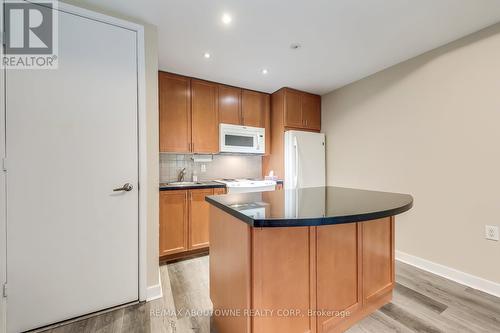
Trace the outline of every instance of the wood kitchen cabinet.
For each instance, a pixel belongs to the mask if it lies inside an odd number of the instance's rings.
[[[225,194],[227,193],[226,188],[214,188],[214,195],[220,195]]]
[[[303,124],[302,118],[301,101],[301,92],[296,91],[288,89],[284,90],[284,112],[285,126],[297,128],[301,128]]]
[[[301,101],[302,117],[303,125],[305,129],[320,131],[321,129],[321,98],[320,96],[307,93],[303,93],[301,97]]]
[[[287,88],[283,89],[284,101],[284,126],[286,127],[305,130],[320,131],[321,127],[321,97],[317,95],[307,93]]]
[[[377,298],[381,295],[392,289],[395,280],[394,259],[394,219],[385,218],[373,221],[369,223],[361,223],[362,227],[363,261],[363,265],[362,269],[363,273],[363,300],[365,303]]]
[[[191,145],[191,81],[189,78],[164,72],[159,72],[158,78],[159,82],[159,131],[160,143],[159,141],[160,152],[189,152]]]
[[[209,205],[205,200],[206,196],[223,194],[227,193],[225,188],[208,188],[204,189],[175,190],[160,191],[160,250],[159,257],[176,259],[186,255],[191,254],[196,251],[206,250],[209,246]]]
[[[218,100],[219,102],[219,123],[239,125],[255,127],[265,127],[267,117],[269,116],[267,111],[270,107],[270,98],[269,94],[223,85],[219,85],[218,93],[219,92]]]
[[[218,111],[218,103],[217,99],[218,93],[218,88],[216,84],[204,81],[191,79],[192,117],[192,152],[203,153],[217,153],[219,149]]]
[[[218,93],[217,84],[159,71],[159,120],[160,152],[197,153],[218,153]]]
[[[198,153],[215,154],[219,152],[219,124],[222,123],[266,128],[266,154],[270,153],[270,95],[258,92],[182,76],[160,71],[158,75],[159,85],[159,112],[160,152],[187,153]]]
[[[267,175],[272,169],[278,177],[284,178],[284,133],[288,130],[297,130],[319,132],[321,128],[321,96],[308,93],[288,88],[282,88],[271,95],[270,125],[269,126],[270,130],[266,132],[267,138],[270,138],[270,144],[266,144],[266,151],[268,146],[271,150],[263,157],[262,166],[262,174]]]
[[[188,250],[188,190],[175,190],[173,191],[160,191],[160,229],[159,233],[160,237],[159,242],[160,256],[170,255]]]
[[[363,303],[362,292],[362,279],[360,274],[362,266],[362,247],[361,224],[354,223],[350,224],[331,225],[317,228],[316,243],[317,248],[316,253],[317,259],[316,286],[317,290],[322,290],[322,292],[317,294],[317,309],[328,309],[332,311],[348,311],[352,315],[356,313],[361,307]],[[335,326],[345,318],[338,316],[318,316],[317,321],[318,333],[329,332]]]
[[[242,125],[246,126],[259,127],[264,127],[265,125],[266,109],[270,102],[268,94],[242,89]]]
[[[214,311],[236,308],[249,313],[262,313],[269,310],[269,316],[215,316],[213,323],[218,332],[259,333],[292,332],[338,333],[343,332],[364,318],[391,301],[394,284],[394,216],[376,220],[334,225],[279,227],[251,227],[229,212],[214,206],[210,206],[210,220],[218,222],[210,224],[211,251],[210,256],[210,296]],[[284,205],[284,192],[262,192],[263,196],[273,197]],[[284,309],[294,309],[298,315],[283,316],[278,313]],[[275,216],[285,216],[282,209]],[[309,310],[316,311],[308,317]]]
[[[209,243],[209,204],[205,201],[205,197],[214,194],[214,189],[200,189],[198,190],[190,190],[190,198],[189,202],[190,206],[189,213],[190,211],[189,240],[189,249],[196,249],[208,247]]]
[[[242,124],[241,111],[241,89],[239,88],[223,85],[219,85],[218,88],[219,114],[219,123],[231,124],[238,125]]]

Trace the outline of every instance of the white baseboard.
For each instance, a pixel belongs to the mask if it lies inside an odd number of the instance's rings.
[[[146,294],[146,300],[147,302],[155,300],[160,298],[163,297],[162,287],[161,282],[161,277],[159,274],[158,283],[158,284],[150,286],[147,287]]]
[[[405,253],[400,251],[396,251],[396,260],[400,261],[445,278],[467,286],[484,292],[495,296],[500,297],[500,283],[493,282],[458,270],[453,268],[442,265],[428,260]]]

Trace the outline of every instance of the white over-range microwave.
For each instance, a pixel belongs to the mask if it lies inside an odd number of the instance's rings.
[[[220,136],[219,140],[220,146],[220,152],[225,153],[235,153],[258,154],[265,154],[265,129],[261,128],[245,126],[226,124],[220,124],[219,132]]]

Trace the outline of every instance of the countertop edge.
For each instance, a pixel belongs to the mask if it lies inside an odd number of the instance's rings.
[[[252,227],[261,228],[286,227],[320,226],[361,222],[380,219],[401,214],[411,209],[414,201],[412,195],[410,202],[402,206],[381,211],[366,213],[333,217],[309,218],[287,219],[254,219],[231,208],[207,196],[205,200],[211,204]]]
[[[208,184],[185,185],[184,186],[174,185],[159,186],[159,191],[181,190],[199,189],[210,188],[226,188],[226,185],[222,183],[214,183],[214,181],[209,181]],[[283,185],[284,181],[282,180],[276,180],[277,185],[278,184]]]
[[[226,188],[225,184],[220,183],[222,184],[206,184],[188,185],[178,186],[174,185],[162,186],[159,187],[159,191],[183,190],[199,189],[216,188]]]

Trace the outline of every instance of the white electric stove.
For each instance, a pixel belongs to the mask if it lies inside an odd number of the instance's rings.
[[[272,180],[263,180],[241,179],[222,179],[220,180],[215,180],[226,185],[228,193],[244,193],[253,192],[274,191],[276,186],[276,181]]]

